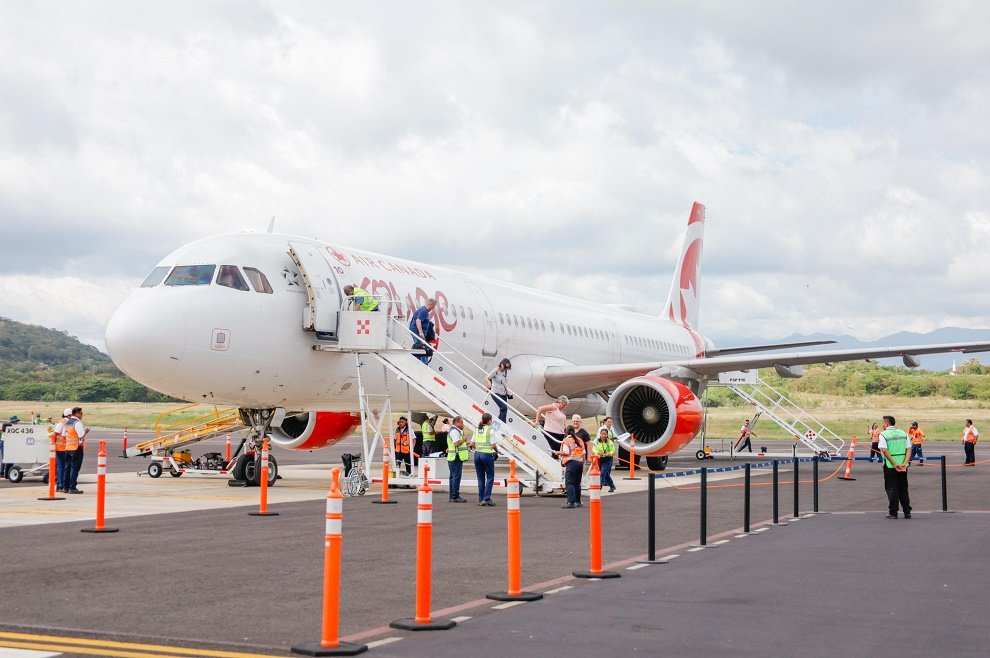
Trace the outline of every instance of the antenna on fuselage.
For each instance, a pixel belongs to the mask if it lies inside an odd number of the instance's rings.
[[[275,216],[273,216],[270,221],[267,228],[267,233],[271,234],[273,231],[275,220]]]

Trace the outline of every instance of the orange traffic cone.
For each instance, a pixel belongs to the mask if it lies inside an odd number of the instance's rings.
[[[851,477],[852,467],[855,457],[855,442],[856,438],[854,434],[851,438],[850,447],[847,456],[847,462],[844,475],[837,478],[843,480],[852,481],[856,479],[856,478]]]

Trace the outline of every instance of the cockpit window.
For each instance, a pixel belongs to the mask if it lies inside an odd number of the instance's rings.
[[[227,287],[242,291],[249,291],[249,288],[243,277],[237,267],[232,265],[221,265],[217,277],[216,283],[220,286]]]
[[[169,270],[171,266],[159,266],[154,268],[141,285],[141,287],[153,287],[159,285]]]
[[[256,268],[248,267],[244,267],[244,272],[255,291],[267,294],[272,294],[273,291],[265,275]]]
[[[176,266],[165,280],[165,285],[172,286],[201,285],[209,285],[213,278],[217,265],[198,265]]]

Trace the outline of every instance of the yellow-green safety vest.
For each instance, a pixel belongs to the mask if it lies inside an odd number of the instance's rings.
[[[365,311],[374,311],[378,306],[378,302],[365,290],[358,288],[354,288],[352,298],[362,298],[362,301],[356,310]]]
[[[424,421],[421,425],[421,431],[424,441],[434,441],[436,437],[435,436],[434,428],[429,421]]]
[[[447,460],[451,462],[455,460],[455,451],[456,453],[456,458],[463,462],[469,460],[469,451],[466,440],[459,447],[455,447],[455,441],[452,436],[455,430],[452,428],[448,433],[447,440]],[[459,430],[456,430],[459,434],[459,440],[464,438],[463,431]]]
[[[598,440],[595,441],[592,447],[594,454],[603,457],[612,457],[615,453],[615,447],[614,442],[610,439],[603,442]]]
[[[493,435],[493,431],[491,425],[487,425],[482,428],[477,430],[474,435],[475,449],[476,453],[491,454],[495,453],[492,441]]]
[[[887,444],[887,450],[891,456],[898,460],[895,465],[902,465],[905,460],[904,458],[907,452],[908,438],[907,434],[902,430],[893,427],[889,427],[881,433]],[[889,468],[894,468],[895,464],[885,457],[885,466]]]

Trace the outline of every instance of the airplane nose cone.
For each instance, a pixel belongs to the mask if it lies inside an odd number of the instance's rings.
[[[175,306],[159,299],[136,297],[125,301],[112,317],[105,332],[106,345],[111,358],[118,368],[137,381],[150,387],[170,374],[177,366],[184,350],[186,334],[186,323],[183,313]]]

